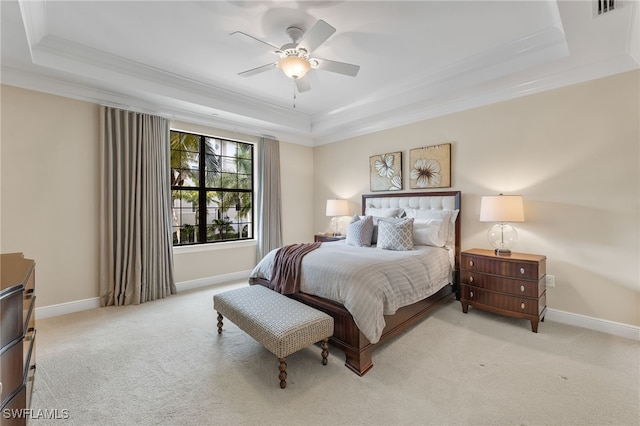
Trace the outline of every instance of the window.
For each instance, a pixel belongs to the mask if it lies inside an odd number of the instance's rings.
[[[252,239],[254,234],[253,225],[253,168],[254,148],[253,144],[176,131],[171,131],[170,137],[171,149],[171,176],[173,231],[173,245],[178,246]]]

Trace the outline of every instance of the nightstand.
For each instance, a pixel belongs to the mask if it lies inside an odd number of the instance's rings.
[[[461,274],[460,278],[462,311],[467,314],[469,306],[512,317],[530,320],[532,332],[537,333],[539,321],[544,321],[546,310],[546,257],[542,255],[515,253],[508,255],[496,255],[493,250],[473,249],[461,253]]]
[[[316,234],[314,237],[314,242],[327,242],[343,240],[347,237],[343,235],[339,235],[335,236],[331,234]]]

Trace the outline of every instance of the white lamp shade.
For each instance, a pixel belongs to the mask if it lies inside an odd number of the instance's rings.
[[[484,196],[481,198],[480,215],[480,222],[524,222],[524,213],[522,196],[518,195],[498,195],[496,196]]]
[[[331,199],[327,200],[326,207],[326,216],[343,216],[348,215],[348,200],[340,199]]]

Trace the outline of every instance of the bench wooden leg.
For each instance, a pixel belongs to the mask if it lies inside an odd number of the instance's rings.
[[[286,386],[286,381],[287,375],[286,370],[287,366],[286,362],[286,358],[280,358],[279,360],[280,364],[279,369],[280,371],[279,376],[280,382],[280,386],[283,390]]]
[[[329,354],[328,349],[328,338],[324,338],[326,339],[323,339],[321,344],[322,352],[322,363],[323,365],[327,365],[328,361],[328,358],[327,360]]]
[[[217,318],[217,322],[218,334],[220,334],[222,333],[223,321],[223,316],[219,313],[218,312]]]

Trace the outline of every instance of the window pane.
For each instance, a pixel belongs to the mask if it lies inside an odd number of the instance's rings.
[[[222,158],[221,156],[222,168],[221,170],[224,172],[235,173],[237,172],[237,159],[234,157],[223,156]]]
[[[253,156],[253,146],[250,144],[239,143],[238,146],[238,150],[237,157],[240,159],[245,159],[252,160]]]
[[[213,154],[220,155],[221,153],[221,141],[217,139],[209,137],[205,137],[205,143],[207,144],[207,148],[205,152],[209,153],[209,149]]]
[[[250,175],[240,175],[242,174],[238,175],[238,189],[245,189],[249,190],[252,189],[252,176]]]
[[[207,172],[206,175],[206,187],[211,188],[217,188],[221,187],[221,174],[216,172]]]
[[[238,173],[248,174],[252,174],[252,160],[248,159],[239,159],[238,162]]]
[[[237,174],[233,173],[222,173],[221,175],[221,179],[222,179],[220,187],[222,188],[229,189],[234,189],[238,188],[238,178]]]
[[[171,132],[170,142],[171,152],[172,186],[197,186],[197,173],[199,153],[199,136],[180,132]]]
[[[173,190],[172,197],[173,237],[174,243],[192,243],[196,241],[197,232],[196,228],[197,218],[197,209],[198,191],[191,191]]]

